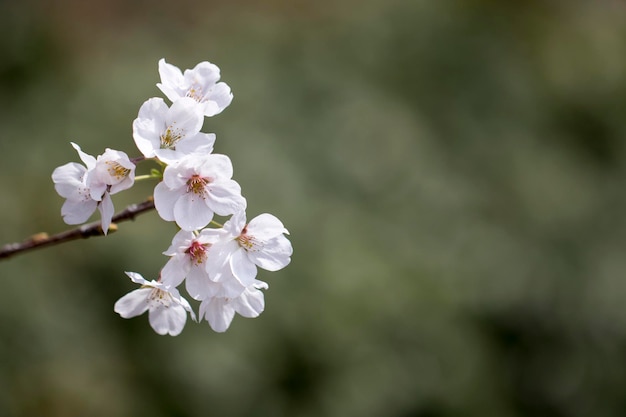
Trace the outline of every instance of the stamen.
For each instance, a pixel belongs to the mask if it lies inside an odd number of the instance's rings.
[[[169,308],[169,307],[172,302],[172,297],[170,293],[166,291],[162,290],[158,288],[154,288],[151,292],[148,298],[148,303],[150,304],[150,308],[161,307]]]
[[[164,133],[160,137],[160,149],[175,149],[177,142],[181,140],[184,132],[178,129],[175,129],[173,125],[168,127]]]
[[[247,251],[258,251],[263,247],[263,242],[260,241],[253,236],[246,234],[246,228],[244,228],[241,233],[236,239],[241,247],[242,247]]]
[[[197,84],[193,84],[186,94],[186,97],[189,97],[200,103],[204,101],[204,96],[203,91],[201,86]]]
[[[107,166],[107,171],[110,175],[118,180],[121,180],[127,177],[131,170],[122,166],[117,162],[109,160],[105,162]]]
[[[205,186],[213,180],[210,178],[205,178],[198,176],[200,175],[194,174],[187,182],[187,192],[190,193],[192,192],[203,197],[206,193]]]
[[[193,241],[190,247],[185,251],[190,257],[193,262],[198,265],[202,263],[206,260],[207,256],[207,249],[212,245],[208,244],[202,244],[196,241]]]

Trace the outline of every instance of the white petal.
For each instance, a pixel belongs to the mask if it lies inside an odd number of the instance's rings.
[[[190,246],[195,237],[193,233],[194,232],[181,230],[173,237],[170,247],[167,250],[163,252],[164,255],[171,256],[184,253]]]
[[[172,190],[168,188],[164,182],[160,182],[154,189],[154,201],[156,210],[161,218],[167,221],[174,221],[174,207],[177,201],[184,192],[184,190]]]
[[[180,98],[180,93],[178,92],[178,88],[184,81],[183,75],[179,68],[173,65],[166,63],[165,59],[161,59],[158,64],[158,70],[160,75],[161,83],[157,83],[157,87],[165,94],[167,98],[173,102]]]
[[[195,153],[202,154],[210,154],[213,150],[214,143],[216,138],[215,134],[209,133],[198,133],[198,134],[191,136],[186,137],[179,142],[176,147],[177,151],[184,155]]]
[[[230,263],[233,274],[243,285],[247,287],[253,283],[257,274],[257,269],[253,262],[248,257],[246,252],[242,247],[233,253],[230,258]]]
[[[228,156],[221,154],[211,154],[200,158],[196,163],[198,167],[197,170],[202,177],[207,177],[228,179],[232,178],[233,170],[232,162]]]
[[[80,146],[72,142],[71,143],[71,144],[77,152],[78,153],[80,158],[86,166],[88,170],[94,168],[96,164],[96,159],[92,156],[87,154],[81,150]]]
[[[55,168],[52,175],[52,179],[55,185],[55,189],[61,197],[67,198],[80,199],[79,190],[82,188],[86,188],[82,181],[83,177],[86,172],[86,168],[84,166],[77,163],[71,162],[59,167]]]
[[[248,318],[254,318],[259,316],[264,311],[264,295],[262,291],[252,288],[246,290],[240,297],[233,301],[233,305],[236,312],[241,315]]]
[[[195,230],[203,228],[209,224],[213,217],[213,211],[208,207],[204,198],[193,193],[184,193],[176,202],[174,206],[174,218],[179,227],[184,230]]]
[[[199,132],[203,125],[204,119],[201,109],[199,109],[196,102],[192,98],[183,97],[174,102],[166,114],[166,126],[174,131],[179,132],[184,136],[188,135],[193,136]]]
[[[111,198],[109,193],[105,193],[102,200],[98,205],[99,210],[101,213],[101,226],[104,233],[106,235],[109,227],[111,223],[112,218],[114,214],[114,206]]]
[[[266,243],[261,250],[248,252],[248,256],[253,263],[264,269],[270,271],[276,271],[282,269],[290,263],[293,251],[291,243],[283,234]]]
[[[238,183],[233,180],[227,179],[225,180],[217,180],[208,185],[209,197],[207,200],[207,205],[217,214],[221,216],[227,216],[238,212],[245,209],[246,205],[246,200],[241,195],[241,189]]]
[[[225,332],[230,325],[234,317],[235,311],[223,298],[209,298],[201,302],[200,309],[200,317],[204,316],[209,323],[212,329],[217,332]]]
[[[95,212],[98,202],[90,199],[86,201],[80,201],[66,200],[62,207],[61,212],[64,222],[68,224],[81,224],[88,220],[91,215]]]
[[[282,234],[288,232],[281,221],[273,215],[266,213],[264,213],[251,220],[247,226],[247,233],[262,241],[266,241]]]
[[[231,237],[235,238],[239,236],[246,225],[246,215],[245,210],[242,209],[234,213],[230,219],[223,225],[223,229],[229,233]]]
[[[170,259],[161,270],[161,282],[166,286],[176,287],[181,284],[189,270],[189,263],[181,256],[175,256]]]
[[[201,300],[205,298],[209,293],[209,287],[211,286],[212,282],[209,277],[205,270],[201,267],[196,266],[191,268],[185,282],[187,292],[188,292],[191,297],[197,300]]]
[[[114,311],[124,318],[131,318],[143,314],[148,308],[148,297],[153,289],[149,288],[141,288],[132,291],[119,299],[114,306]]]
[[[151,309],[149,312],[149,321],[155,332],[161,335],[168,334],[172,336],[176,336],[181,333],[185,325],[187,317],[187,313],[183,306],[176,304],[172,304],[167,308],[163,307]]]

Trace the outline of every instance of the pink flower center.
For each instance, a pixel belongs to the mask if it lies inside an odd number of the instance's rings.
[[[185,251],[191,259],[195,264],[201,264],[206,260],[207,256],[207,250],[210,244],[202,244],[197,241],[193,241],[190,247]]]

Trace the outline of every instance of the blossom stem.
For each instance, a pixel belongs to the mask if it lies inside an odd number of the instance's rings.
[[[134,180],[137,181],[148,180],[146,179],[160,178],[156,176],[151,174],[144,174],[146,175],[135,176]]]
[[[6,244],[0,248],[0,260],[8,258],[14,255],[39,248],[50,246],[78,239],[85,239],[94,236],[100,236],[104,235],[102,230],[100,221],[90,223],[50,236],[45,232],[36,234],[22,242]],[[116,231],[117,227],[114,223],[118,223],[129,220],[133,220],[138,215],[151,210],[155,208],[153,198],[149,197],[148,199],[140,203],[130,205],[112,217],[112,223],[107,231],[110,233]]]

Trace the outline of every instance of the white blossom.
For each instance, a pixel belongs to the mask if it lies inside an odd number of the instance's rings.
[[[260,288],[268,288],[264,282],[260,285],[247,287],[238,297],[234,298],[220,297],[218,296],[206,298],[201,302],[199,310],[199,320],[206,319],[214,331],[219,332],[225,332],[229,327],[236,313],[248,318],[254,318],[259,316],[264,310],[264,296]]]
[[[215,134],[200,133],[204,120],[204,116],[202,110],[193,99],[183,97],[173,103],[169,108],[161,98],[152,98],[143,103],[136,118],[133,123],[133,138],[138,148],[147,159],[155,157],[168,164],[185,156],[192,153],[201,153],[208,154],[212,152],[215,139]]]
[[[158,64],[161,81],[157,86],[173,103],[183,97],[189,97],[194,99],[200,106],[205,116],[213,116],[223,111],[231,102],[233,98],[230,87],[225,82],[217,82],[220,78],[220,69],[215,65],[205,61],[198,64],[192,69],[187,69],[183,72],[176,66],[166,63],[165,59],[161,59]]]
[[[284,235],[289,233],[280,220],[271,214],[265,213],[256,217],[246,224],[246,216],[243,210],[233,215],[230,220],[225,223],[219,241],[214,244],[214,251],[217,258],[227,262],[234,276],[245,286],[251,285],[254,281],[257,274],[257,266],[268,271],[276,271],[282,269],[290,263],[293,250],[291,243]]]
[[[115,303],[114,311],[124,318],[131,318],[142,314],[148,311],[150,325],[160,335],[168,334],[174,336],[180,334],[184,327],[187,319],[187,312],[189,312],[193,320],[196,320],[195,315],[188,302],[179,294],[178,289],[153,280],[149,282],[136,272],[126,272],[133,282],[140,284],[141,288],[132,291],[121,298]]]
[[[71,143],[78,153],[85,166],[75,163],[69,163],[55,169],[52,176],[56,191],[66,199],[62,207],[62,215],[65,222],[69,224],[79,224],[85,222],[97,208],[101,213],[102,229],[106,235],[114,213],[114,207],[110,195],[129,188],[133,185],[135,166],[124,152],[114,150],[106,148],[105,153],[96,158],[83,152],[77,144]]]
[[[245,198],[241,197],[241,189],[238,183],[231,179],[233,171],[231,162],[227,156],[218,154],[203,155],[191,154],[173,164],[166,167],[163,174],[163,181],[156,186],[154,192],[154,200],[157,211],[162,218],[167,221],[175,221],[181,229],[189,231],[203,228],[211,222],[214,213],[223,216],[227,216],[245,208],[246,204]]]

